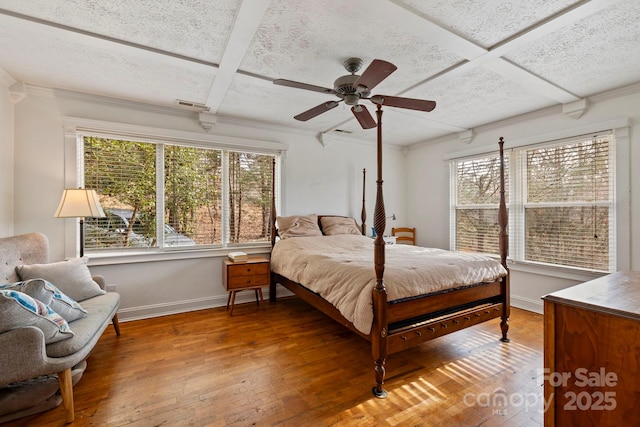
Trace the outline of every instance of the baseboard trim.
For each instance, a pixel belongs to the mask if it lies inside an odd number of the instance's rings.
[[[200,310],[226,306],[228,294],[203,298],[179,301],[126,308],[121,308],[118,312],[118,318],[120,322],[132,321],[158,317]],[[255,302],[255,294],[252,292],[239,292],[236,297],[236,304]],[[294,294],[284,288],[279,288],[277,292],[279,297],[283,297],[292,295]],[[262,292],[266,303],[268,303],[269,297],[269,291],[265,288]]]
[[[523,297],[516,296],[512,295],[511,298],[511,306],[533,312],[541,314],[545,313],[544,312],[544,308],[543,304],[541,300],[535,300]]]

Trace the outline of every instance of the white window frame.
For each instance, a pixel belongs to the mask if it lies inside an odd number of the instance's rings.
[[[247,151],[276,156],[276,174],[275,197],[276,209],[280,212],[280,205],[284,203],[281,196],[284,192],[284,176],[281,172],[284,168],[286,157],[287,144],[276,142],[232,137],[125,124],[72,117],[63,117],[65,163],[65,188],[76,188],[83,185],[82,151],[78,150],[83,136],[94,136],[103,138],[136,140],[146,142],[181,144],[198,147],[221,149],[224,157],[230,151]],[[224,245],[210,246],[199,246],[180,248],[136,251],[127,249],[123,251],[116,250],[92,254],[92,265],[138,262],[203,257],[226,254],[230,249]],[[65,225],[65,238],[64,251],[66,257],[74,257],[78,255],[79,241],[79,230],[77,222],[67,221]],[[262,243],[248,243],[244,245],[233,245],[234,250],[241,249],[249,253],[262,253],[271,246],[269,241]],[[223,174],[229,174],[223,166]],[[228,214],[223,208],[223,216]],[[161,238],[163,233],[158,233]]]
[[[616,253],[616,262],[612,269],[616,271],[630,269],[630,164],[630,130],[631,122],[629,118],[625,117],[611,120],[510,141],[505,136],[505,156],[511,156],[512,149],[538,145],[553,141],[575,138],[587,134],[612,132],[615,139],[615,146],[612,150],[611,166],[615,171],[615,181],[611,183],[614,189],[613,195],[615,208],[615,236],[609,241],[616,246],[609,249]],[[512,228],[518,226],[523,227],[524,209],[521,190],[525,189],[518,173],[513,173],[517,159],[510,157],[509,181],[511,185],[508,208],[509,214],[509,267],[513,270],[583,281],[606,274],[585,269],[562,266],[549,265],[524,261],[524,243],[521,238],[525,234],[512,232]],[[490,154],[496,151],[496,147],[486,145],[477,149],[454,153],[445,157],[445,160],[453,161]],[[450,248],[455,249],[455,181],[455,172],[452,170],[450,186],[451,195],[450,204]]]

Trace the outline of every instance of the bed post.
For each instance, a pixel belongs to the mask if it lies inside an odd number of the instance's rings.
[[[510,272],[507,264],[508,246],[508,234],[507,230],[508,222],[508,214],[505,197],[505,176],[504,153],[504,142],[503,137],[499,137],[500,161],[500,199],[498,220],[499,226],[499,247],[501,264],[507,270],[507,274],[502,280],[503,310],[501,317],[501,321],[500,325],[502,333],[501,341],[505,342],[509,342],[507,335],[509,327],[508,323],[508,319],[510,315]]]
[[[383,279],[385,263],[385,243],[383,237],[386,226],[386,220],[382,186],[383,182],[382,177],[382,105],[377,103],[377,189],[374,214],[374,227],[376,234],[374,245],[374,258],[376,278],[376,285],[372,292],[373,300],[373,323],[371,333],[372,354],[374,359],[376,384],[372,389],[373,394],[379,398],[387,397],[387,393],[383,388],[385,373],[385,366],[388,349],[387,336],[388,332],[387,307],[387,295]]]
[[[271,248],[273,249],[276,239],[276,222],[277,216],[275,198],[275,179],[276,161],[275,156],[272,162],[272,172],[271,195],[271,237]],[[274,279],[273,281],[273,274],[270,280],[269,291],[269,298],[270,302],[276,302],[276,284]]]
[[[366,218],[365,197],[365,192],[366,174],[366,170],[367,169],[363,168],[363,180],[362,199],[361,220],[362,224],[361,229],[362,235],[366,237]]]

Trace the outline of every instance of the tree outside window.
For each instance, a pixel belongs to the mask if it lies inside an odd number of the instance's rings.
[[[273,166],[276,155],[211,148],[196,147],[166,143],[155,143],[84,136],[82,146],[85,187],[97,190],[107,218],[87,218],[85,225],[85,250],[137,248],[150,248],[239,245],[270,241],[270,212],[272,192]],[[224,182],[224,176],[228,176],[228,182]]]

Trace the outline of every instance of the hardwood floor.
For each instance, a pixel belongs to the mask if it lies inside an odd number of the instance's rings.
[[[74,387],[76,419],[72,426],[435,426],[540,426],[543,420],[542,381],[543,320],[541,315],[512,308],[508,343],[500,342],[499,319],[428,342],[420,346],[390,356],[387,362],[386,399],[376,399],[370,392],[375,381],[369,343],[293,296],[274,303],[236,305],[233,317],[229,317],[224,307],[120,324],[121,336],[117,338],[112,328],[107,330],[88,359],[88,367],[79,383]],[[50,411],[5,424],[5,426],[63,426],[64,414],[61,406]]]

